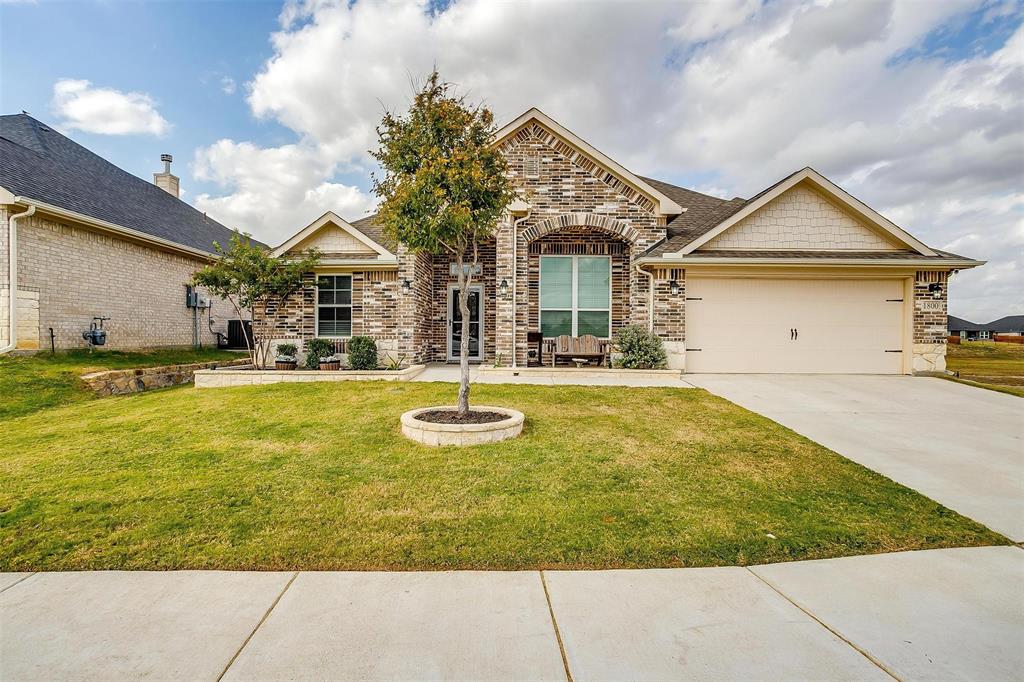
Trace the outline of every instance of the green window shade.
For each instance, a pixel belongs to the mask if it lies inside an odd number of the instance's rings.
[[[551,308],[563,308],[568,309],[572,307],[572,275],[573,259],[564,257],[540,257],[540,305],[542,309]]]
[[[577,305],[579,309],[594,308],[608,308],[610,299],[610,262],[608,258],[581,257],[577,258]]]
[[[579,336],[590,334],[599,337],[609,337],[609,315],[608,311],[578,311],[577,332]]]
[[[553,338],[562,335],[572,335],[572,310],[566,310],[562,311],[544,310],[541,313],[541,332],[544,338]]]

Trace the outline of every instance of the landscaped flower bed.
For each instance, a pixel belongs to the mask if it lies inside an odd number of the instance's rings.
[[[409,410],[401,415],[402,432],[407,438],[427,445],[438,446],[450,445],[464,446],[498,442],[518,436],[522,431],[525,418],[523,413],[509,408],[486,406],[475,406],[465,415],[460,415],[452,405]]]

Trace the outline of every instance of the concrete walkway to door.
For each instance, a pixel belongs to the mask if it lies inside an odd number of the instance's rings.
[[[774,420],[852,460],[916,490],[950,508],[984,524],[1016,542],[1024,542],[1024,399],[936,378],[891,376],[789,375],[685,375],[688,382]]]
[[[578,371],[568,368],[554,376],[549,375],[542,371],[528,370],[517,376],[487,374],[480,371],[478,366],[470,365],[470,382],[477,384],[510,384],[555,385],[652,387],[662,387],[690,389],[694,387],[685,381],[681,373],[672,375],[656,376],[645,375],[641,372],[632,373],[628,370],[614,371],[592,368]],[[460,369],[458,364],[431,363],[411,381],[422,382],[460,382]]]

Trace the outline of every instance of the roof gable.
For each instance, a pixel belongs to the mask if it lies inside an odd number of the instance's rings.
[[[879,251],[891,251],[905,248],[891,237],[830,201],[806,182],[793,186],[713,238],[697,250],[729,249]]]
[[[731,229],[791,189],[802,183],[820,193],[830,203],[898,246],[926,256],[937,256],[935,252],[918,240],[811,168],[807,167],[791,175],[747,201],[712,228],[704,232],[685,245],[675,254],[680,256],[692,253],[708,244],[718,236]]]
[[[625,196],[632,199],[638,194],[650,201],[654,212],[663,215],[678,215],[686,210],[670,197],[640,177],[632,173],[608,157],[536,108],[531,108],[498,131],[495,136],[494,144],[499,145],[507,143],[519,132],[531,125],[538,125],[552,137],[555,149],[577,163],[583,158],[589,163],[581,164],[599,172],[594,175],[614,187]]]
[[[328,254],[365,255],[370,257],[390,259],[396,257],[391,251],[333,212],[329,211],[301,230],[273,251],[273,256],[278,257],[292,251],[315,247]]]

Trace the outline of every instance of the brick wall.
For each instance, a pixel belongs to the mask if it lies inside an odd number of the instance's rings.
[[[497,302],[499,333],[495,340],[497,351],[510,358],[512,316],[516,315],[516,345],[519,350],[517,363],[526,364],[526,333],[536,328],[536,292],[530,290],[531,262],[530,244],[539,226],[569,214],[596,218],[588,227],[571,223],[557,230],[562,232],[575,227],[587,227],[604,234],[606,242],[626,241],[630,260],[663,238],[665,230],[655,213],[653,199],[635,191],[559,140],[541,125],[532,122],[502,144],[502,150],[508,161],[511,176],[532,208],[529,217],[519,225],[514,236],[511,221],[499,226],[496,269],[497,281],[512,277],[512,241],[516,239],[517,310],[513,311],[510,302]],[[617,325],[625,321],[644,323],[647,318],[647,283],[630,267],[626,267],[615,304],[621,313]],[[603,221],[625,229],[617,232],[594,224]]]
[[[205,264],[202,260],[159,250],[38,215],[18,220],[18,255],[19,299],[36,311],[20,308],[19,346],[24,348],[49,347],[49,327],[54,329],[56,347],[62,349],[87,347],[80,334],[88,328],[94,316],[111,317],[103,326],[108,332],[108,347],[114,349],[191,345],[193,340],[193,312],[185,306],[185,286],[195,270]],[[7,249],[9,210],[0,211],[0,241],[2,268],[0,303],[4,344],[7,336]],[[226,333],[227,320],[235,316],[228,303],[215,298],[214,309],[215,329]],[[203,345],[214,345],[217,338],[210,332],[205,312],[200,321],[200,337]]]
[[[407,355],[412,362],[428,361],[433,357],[434,339],[437,333],[432,320],[434,307],[433,284],[433,263],[430,255],[412,253],[404,246],[400,246],[398,252],[399,267],[398,272],[398,283],[400,288],[407,280],[410,284],[410,290],[399,295],[398,303],[400,326],[398,330],[398,347],[400,352]]]
[[[947,310],[948,272],[920,271],[916,273],[914,284],[913,334],[915,343],[945,343],[947,335]],[[929,289],[932,284],[937,284],[940,290],[938,298]]]
[[[360,271],[349,273],[352,277],[352,335],[368,335],[379,341],[390,341],[398,339],[401,313],[401,300],[400,285],[396,271]],[[304,287],[282,299],[273,300],[257,311],[255,326],[264,338],[278,340],[293,339],[303,341],[316,337],[316,275],[309,273],[304,277]]]
[[[947,346],[947,318],[948,272],[918,271],[915,276],[913,287],[913,371],[918,372],[944,371]],[[933,285],[938,285],[939,289],[938,297],[928,289]]]

